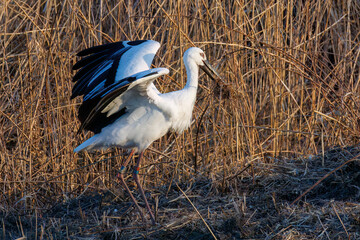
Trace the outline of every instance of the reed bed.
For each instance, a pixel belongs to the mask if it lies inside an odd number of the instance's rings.
[[[279,171],[286,169],[287,177],[292,172],[316,172],[313,179],[318,179],[339,165],[357,155],[359,135],[360,6],[359,1],[208,1],[123,1],[53,1],[17,1],[3,0],[0,4],[0,189],[0,208],[4,238],[26,237],[62,239],[89,236],[95,239],[107,236],[111,237],[165,239],[170,236],[179,238],[214,237],[221,239],[253,238],[304,239],[334,237],[359,237],[358,203],[346,203],[359,199],[358,195],[343,198],[341,202],[332,203],[329,198],[321,211],[303,199],[291,206],[292,201],[315,182],[304,183],[300,181],[289,190],[298,188],[298,192],[282,192],[281,207],[276,205],[268,214],[280,214],[282,218],[265,221],[267,209],[258,210],[269,205],[269,199],[275,203],[280,184],[271,184],[273,179],[279,181]],[[158,218],[163,227],[134,236],[139,229],[130,226],[142,222],[135,210],[116,218],[113,210],[129,200],[114,177],[126,152],[118,149],[79,154],[74,154],[73,149],[84,140],[90,137],[91,133],[76,135],[79,124],[76,113],[81,99],[70,100],[72,85],[72,66],[77,60],[76,53],[85,48],[109,42],[139,39],[152,39],[160,42],[161,46],[153,65],[169,68],[171,73],[155,83],[161,92],[166,92],[183,88],[186,79],[182,56],[187,47],[196,46],[205,50],[209,60],[223,77],[223,83],[215,83],[202,74],[191,128],[180,135],[170,133],[154,143],[145,155],[146,159],[141,170],[146,191],[152,194],[152,205],[158,206]],[[91,209],[89,213],[72,218],[61,209],[77,204],[75,212],[80,212],[82,199],[96,199],[101,195],[110,210],[99,220],[103,211]],[[320,219],[330,215],[338,228],[331,232]],[[202,216],[210,225],[208,229],[189,202],[194,201]],[[93,223],[93,231],[82,232],[80,222]],[[313,217],[308,230],[301,220],[304,215]],[[335,157],[326,156],[335,148],[352,155],[336,153]],[[260,208],[249,208],[246,202],[247,194],[251,203]],[[290,216],[297,219],[287,226],[284,222]],[[261,191],[256,191],[258,181],[265,184]],[[302,212],[302,207],[309,204],[315,209],[306,208]],[[353,180],[356,171],[348,175]],[[188,201],[183,196],[193,194]],[[185,235],[193,231],[200,235]]]

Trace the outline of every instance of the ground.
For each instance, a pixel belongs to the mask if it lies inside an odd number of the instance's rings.
[[[360,239],[360,164],[356,157],[360,152],[358,147],[332,149],[325,154],[304,159],[282,160],[266,164],[254,165],[255,176],[249,177],[237,176],[227,181],[237,181],[237,188],[231,187],[222,192],[213,182],[200,176],[192,183],[178,185],[174,183],[171,187],[165,186],[151,190],[147,189],[148,197],[152,206],[156,206],[157,224],[151,227],[149,218],[145,225],[128,197],[119,189],[118,193],[87,191],[79,197],[58,203],[41,214],[31,214],[19,217],[15,212],[2,214],[2,236],[7,239],[14,239],[25,236],[29,239],[104,239],[214,239],[280,239]],[[315,186],[297,201],[292,202],[313,186]],[[346,163],[336,171],[331,171]]]

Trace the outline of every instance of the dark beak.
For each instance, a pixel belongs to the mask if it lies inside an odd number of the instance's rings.
[[[214,80],[218,80],[221,79],[221,78],[217,72],[215,70],[210,64],[207,60],[203,60],[204,65],[199,67],[204,70],[207,75]]]

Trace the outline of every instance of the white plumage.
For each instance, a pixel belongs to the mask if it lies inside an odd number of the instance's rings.
[[[79,118],[82,124],[79,131],[84,129],[92,131],[96,134],[77,147],[74,151],[99,149],[111,147],[119,147],[132,150],[129,158],[125,162],[118,177],[126,185],[122,177],[123,170],[134,152],[139,152],[140,156],[136,165],[139,167],[141,157],[144,150],[154,141],[160,138],[171,130],[180,133],[190,126],[192,111],[194,106],[198,84],[199,66],[213,79],[219,77],[215,71],[208,62],[204,53],[201,49],[193,47],[186,51],[183,58],[186,67],[187,79],[186,85],[182,90],[166,93],[160,93],[153,84],[154,80],[160,76],[168,74],[169,70],[165,68],[157,68],[149,69],[156,53],[160,46],[158,42],[147,40],[140,40],[131,42],[125,41],[103,45],[83,50],[77,55],[87,56],[74,65],[73,69],[80,69],[74,77],[75,84],[73,91],[72,98],[77,96],[84,95],[82,104],[79,110]],[[154,218],[140,185],[138,184],[150,214],[151,218],[154,224]],[[141,211],[127,186],[125,186],[129,192],[137,207]],[[133,175],[137,182],[137,169]]]

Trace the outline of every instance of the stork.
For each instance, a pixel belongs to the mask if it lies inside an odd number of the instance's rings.
[[[128,157],[123,161],[117,177],[127,191],[138,210],[143,220],[145,219],[141,209],[125,181],[124,176],[125,169],[134,154],[138,154],[133,173],[133,177],[143,198],[153,224],[155,224],[155,218],[146,198],[138,176],[140,165],[144,152],[152,142],[160,138],[170,131],[181,133],[190,126],[193,108],[195,103],[199,76],[199,68],[203,69],[212,79],[220,79],[219,75],[209,63],[204,52],[199,48],[191,47],[184,53],[183,60],[186,68],[187,80],[185,87],[181,90],[165,93],[160,93],[152,82],[159,77],[168,74],[169,70],[165,68],[150,68],[154,57],[160,46],[158,42],[150,40],[140,40],[136,41],[129,41],[115,42],[86,49],[78,53],[77,56],[84,57],[73,66],[73,70],[78,70],[72,80],[77,83],[73,87],[71,99],[83,95],[83,101],[79,109],[78,117],[81,123],[78,133],[86,129],[96,134],[73,150],[77,152],[84,150],[88,151],[113,147],[119,147],[130,151]]]

